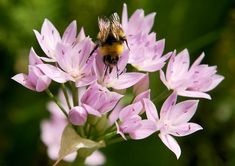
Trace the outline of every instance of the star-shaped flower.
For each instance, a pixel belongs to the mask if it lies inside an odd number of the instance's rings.
[[[77,26],[76,21],[72,21],[68,27],[66,29],[62,37],[60,35],[58,31],[51,22],[47,19],[45,19],[42,26],[41,31],[41,33],[40,33],[36,30],[34,30],[34,32],[38,41],[39,44],[44,52],[48,57],[49,58],[43,57],[40,58],[47,62],[54,62],[56,61],[55,56],[56,58],[56,48],[58,43],[61,43],[65,45],[72,45],[76,43],[78,41],[80,41],[85,38],[85,35],[83,30],[82,28],[80,32],[77,37]]]
[[[165,61],[170,57],[171,53],[169,53],[163,56],[164,47],[165,45],[165,41],[164,39],[156,41],[156,33],[149,33],[152,28],[154,21],[154,20],[156,13],[150,13],[149,15],[145,16],[144,14],[144,10],[140,9],[136,10],[128,20],[127,7],[125,3],[123,7],[122,18],[122,26],[126,35],[127,40],[130,48],[129,57],[128,63],[129,63],[133,66],[140,71],[153,72],[160,70],[165,64]]]
[[[86,61],[94,45],[90,38],[87,37],[74,45],[68,46],[63,45],[62,43],[58,43],[56,47],[56,55],[55,59],[59,66],[55,66],[50,64],[42,64],[37,66],[50,78],[55,81],[60,83],[64,83],[70,80],[71,81],[75,82],[77,87],[80,87],[88,85],[95,81],[96,79],[95,75],[92,74],[93,63],[93,59],[92,59],[87,62]]]
[[[202,129],[203,128],[199,125],[195,123],[189,122],[189,121],[195,113],[197,108],[198,102],[198,100],[189,100],[176,104],[177,97],[176,93],[172,93],[174,94],[170,95],[163,105],[160,112],[160,117],[159,119],[155,105],[148,99],[144,99],[144,104],[146,111],[147,118],[153,123],[149,123],[145,124],[136,132],[137,137],[142,132],[140,131],[145,130],[149,132],[150,135],[151,131],[153,133],[157,131],[160,131],[159,136],[162,141],[171,151],[175,153],[177,159],[181,156],[181,151],[180,147],[176,141],[172,136],[180,137],[188,135]]]
[[[211,99],[210,95],[205,92],[207,92],[215,88],[224,78],[223,76],[216,74],[217,70],[216,71],[216,66],[210,66],[202,64],[200,64],[204,56],[204,53],[193,63],[191,67],[188,66],[190,65],[189,58],[189,54],[187,49],[186,49],[176,55],[176,52],[174,52],[170,59],[170,60],[167,67],[166,73],[165,75],[163,71],[160,71],[160,77],[162,82],[166,85],[168,89],[171,89],[177,92],[177,94],[181,96],[194,97],[202,98]]]

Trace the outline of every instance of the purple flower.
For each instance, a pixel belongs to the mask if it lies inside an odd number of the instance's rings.
[[[135,72],[125,72],[126,70],[125,68],[127,64],[128,58],[128,51],[124,51],[123,55],[120,58],[117,65],[118,70],[114,68],[113,68],[112,72],[105,75],[105,65],[102,60],[102,57],[99,55],[96,56],[96,60],[95,71],[97,78],[98,83],[105,87],[109,88],[113,87],[112,88],[119,90],[128,88],[132,86],[141,80],[145,75],[146,74]]]
[[[21,84],[27,88],[34,91],[41,92],[48,88],[51,82],[50,78],[49,78],[36,66],[39,64],[43,64],[43,63],[33,49],[34,48],[31,48],[29,56],[29,62],[28,71],[28,75],[22,73],[15,75],[12,79]]]
[[[122,25],[124,30],[126,34],[127,40],[129,44],[130,48],[130,53],[128,63],[129,63],[137,69],[141,71],[154,72],[159,70],[165,65],[165,61],[169,58],[171,53],[165,54],[167,55],[162,56],[163,54],[165,44],[165,40],[164,39],[162,40],[156,41],[156,33],[150,33],[150,31],[153,25],[155,16],[155,13],[152,13],[146,16],[144,16],[144,12],[142,9],[136,10],[129,20],[128,21],[127,8],[126,4],[124,4],[122,16]]]
[[[49,62],[55,62],[56,60],[56,48],[58,43],[61,43],[65,45],[73,45],[78,39],[79,41],[86,37],[85,36],[82,28],[78,36],[79,37],[76,37],[77,33],[77,28],[76,21],[71,22],[69,26],[66,29],[62,37],[62,39],[59,33],[52,23],[47,19],[45,19],[41,29],[41,33],[35,30],[34,31],[35,34],[39,44],[44,52],[48,57],[49,58],[43,57],[42,58],[43,60]]]
[[[123,96],[115,92],[111,92],[106,88],[94,83],[95,84],[91,85],[83,95],[81,98],[81,105],[88,113],[96,116],[100,116],[112,110],[118,102]]]
[[[55,58],[58,64],[58,67],[48,64],[42,64],[37,66],[48,76],[48,77],[57,82],[62,83],[63,83],[70,80],[71,81],[75,82],[77,87],[80,87],[88,85],[95,81],[95,76],[91,73],[93,65],[93,60],[86,61],[94,45],[92,41],[88,37],[74,45],[68,46],[63,45],[62,43],[58,43],[56,47],[56,54],[57,56]]]
[[[201,64],[200,63],[204,56],[204,53],[194,62],[190,68],[189,67],[189,54],[187,49],[186,49],[176,55],[176,53],[174,52],[168,64],[167,68],[166,75],[164,75],[163,71],[160,71],[160,77],[162,82],[166,85],[168,89],[171,89],[177,92],[178,95],[190,97],[195,97],[202,98],[211,99],[210,95],[205,92],[207,92],[215,88],[224,78],[223,76],[216,74],[217,70],[216,71],[216,66],[211,66],[211,67],[207,65]]]
[[[143,130],[145,131],[147,130],[149,134],[153,133],[159,130],[160,131],[159,136],[163,143],[173,152],[174,152],[177,157],[177,159],[180,157],[181,151],[180,147],[176,141],[172,136],[172,135],[178,137],[185,136],[193,133],[197,131],[202,129],[203,128],[199,125],[195,123],[188,122],[192,117],[195,113],[197,108],[198,102],[198,100],[189,100],[176,104],[177,97],[176,93],[172,93],[174,94],[170,95],[163,105],[160,112],[160,119],[158,116],[156,108],[154,104],[148,99],[144,99],[145,106],[146,112],[147,117],[152,123],[143,124],[142,126],[135,134],[138,139],[138,137],[142,138],[143,136]]]

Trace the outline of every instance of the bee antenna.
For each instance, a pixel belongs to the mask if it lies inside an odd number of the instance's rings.
[[[120,73],[119,75],[119,69],[117,64],[116,67],[117,78],[119,78]]]
[[[113,67],[109,66],[109,75],[112,71]]]
[[[125,42],[130,52],[130,49],[127,39],[124,39]]]
[[[108,65],[105,65],[103,78],[104,79],[107,74],[108,68],[109,68]]]
[[[99,46],[99,44],[96,44],[96,45],[91,52],[88,58],[87,59],[86,64],[90,58]]]

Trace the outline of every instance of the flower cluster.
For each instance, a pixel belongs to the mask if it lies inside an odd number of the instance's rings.
[[[204,53],[190,66],[188,49],[184,50],[178,54],[174,51],[164,54],[165,39],[156,40],[156,33],[151,32],[155,16],[155,12],[145,16],[144,11],[140,9],[136,11],[128,18],[127,7],[124,3],[122,15],[121,24],[129,44],[129,50],[126,46],[117,64],[118,70],[111,70],[109,74],[105,70],[106,67],[98,50],[90,58],[90,54],[95,46],[95,44],[87,35],[86,37],[83,27],[77,35],[77,28],[76,21],[73,21],[66,29],[62,37],[49,20],[45,19],[40,32],[34,30],[38,42],[46,56],[42,57],[37,55],[32,47],[29,56],[29,65],[28,75],[20,73],[14,76],[13,79],[29,89],[39,92],[46,91],[58,106],[50,104],[50,109],[52,115],[51,119],[42,122],[42,140],[48,147],[48,154],[53,160],[57,159],[74,160],[77,153],[79,158],[85,158],[100,148],[118,141],[130,139],[143,139],[155,133],[159,133],[159,137],[166,146],[179,158],[181,153],[181,149],[173,136],[178,137],[189,135],[203,128],[195,123],[189,122],[196,111],[199,100],[188,100],[177,103],[177,96],[211,99],[210,95],[207,92],[215,88],[224,78],[223,76],[216,74],[216,67],[206,65],[201,63]],[[165,96],[165,101],[162,106],[159,115],[150,94],[148,72],[160,72],[160,79],[167,88],[170,96]],[[62,89],[59,98],[53,95],[49,88],[52,81],[59,83]],[[135,72],[126,70],[129,63],[136,69]],[[126,93],[126,88],[133,88],[133,94]],[[163,68],[167,62],[166,73]],[[125,99],[133,98],[131,102]],[[58,112],[59,108],[62,112]]]

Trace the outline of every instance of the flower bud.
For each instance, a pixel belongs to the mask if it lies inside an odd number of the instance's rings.
[[[87,120],[87,114],[86,110],[82,107],[78,106],[74,107],[70,110],[68,117],[69,115],[69,121],[74,125],[76,125],[81,126],[85,124]]]

